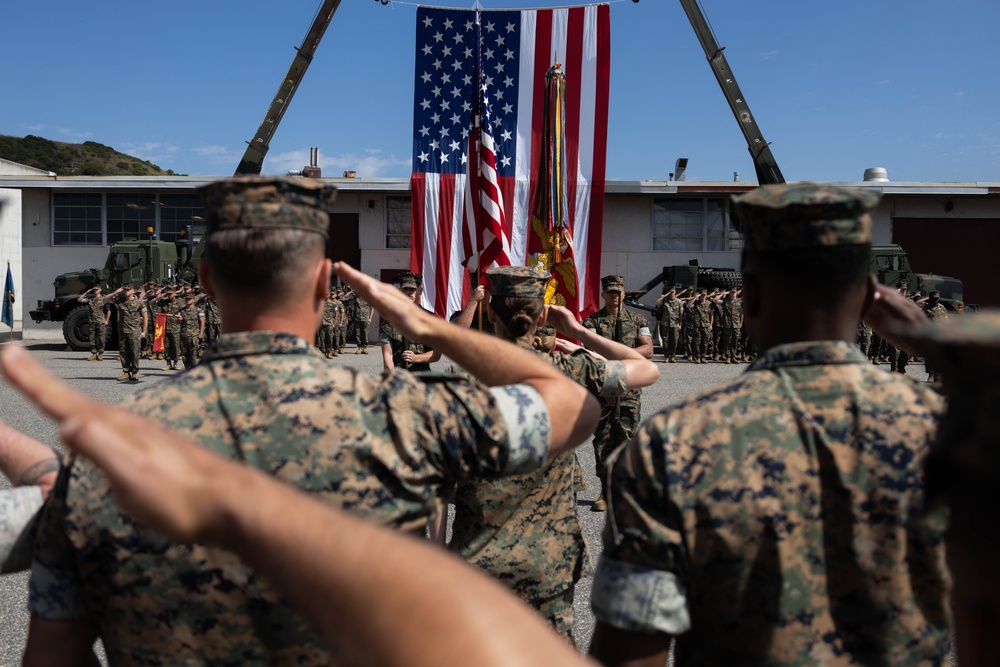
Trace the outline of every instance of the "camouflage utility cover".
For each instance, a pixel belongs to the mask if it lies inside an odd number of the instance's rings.
[[[329,219],[329,210],[336,196],[336,188],[309,178],[245,176],[218,181],[198,189],[207,213],[207,234],[229,229],[294,229],[316,232],[328,237]]]
[[[440,376],[423,380],[401,370],[378,379],[332,365],[307,341],[288,334],[256,332],[223,335],[197,366],[129,398],[125,407],[189,434],[207,448],[226,457],[241,460],[344,510],[407,531],[423,530],[443,489],[470,475],[494,476],[521,473],[542,464],[548,447],[548,417],[538,394],[523,386],[489,390],[474,382]],[[327,665],[335,662],[319,638],[287,607],[273,589],[232,554],[209,546],[172,544],[137,526],[116,505],[105,477],[87,461],[70,458],[41,515],[31,587],[31,611],[45,618],[93,618],[98,622],[110,664]]]
[[[604,535],[604,553],[595,578],[592,602],[598,620],[628,631],[678,634],[677,661],[693,665],[940,665],[949,651],[949,582],[943,547],[944,517],[939,513],[924,514],[923,470],[944,400],[927,386],[873,367],[854,346],[839,341],[786,344],[768,350],[739,377],[673,405],[650,418],[611,462],[609,516]]]
[[[873,190],[839,188],[808,183],[761,186],[745,194],[734,196],[732,200],[734,211],[741,219],[744,251],[763,252],[851,244],[871,243],[871,222],[869,211],[879,202],[881,195]]]
[[[504,297],[544,298],[547,278],[530,267],[520,266],[509,266],[487,269],[486,274],[490,281],[491,288],[491,296]]]
[[[601,278],[602,287],[602,291],[606,292],[610,292],[614,291],[623,292],[625,291],[625,280],[623,276],[617,275],[609,275]]]

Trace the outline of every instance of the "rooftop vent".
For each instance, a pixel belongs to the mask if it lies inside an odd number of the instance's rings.
[[[873,167],[865,170],[863,180],[866,182],[887,182],[889,181],[886,169],[881,167]]]

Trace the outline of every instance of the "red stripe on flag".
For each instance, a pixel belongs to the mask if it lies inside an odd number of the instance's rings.
[[[598,272],[598,276],[588,276],[585,294],[583,316],[599,310],[600,298],[599,274],[601,265],[601,242],[603,230],[605,175],[607,148],[607,134],[610,67],[610,17],[608,5],[602,5],[598,7],[597,36],[598,51],[596,85],[596,98],[593,173],[591,177],[591,186],[589,235],[590,241],[586,250],[586,259],[589,272]]]
[[[456,181],[455,175],[449,174],[440,174],[440,183],[437,215],[438,227],[438,241],[436,245],[435,297],[434,312],[443,317],[447,309],[449,276],[451,264],[452,233],[455,213],[454,208]]]
[[[426,175],[422,172],[414,172],[411,177],[411,230],[410,263],[411,271],[422,274],[426,273],[424,265],[424,255],[425,231],[424,227],[425,223],[424,216],[426,197],[425,189],[426,185]]]
[[[583,49],[583,36],[585,9],[581,7],[569,9],[566,62],[563,68],[566,78],[566,103],[565,107],[566,125],[566,189],[568,205],[567,215],[569,228],[575,237],[576,229],[576,197],[579,172],[578,166],[580,138],[580,114]],[[589,179],[591,174],[583,174],[584,179]]]

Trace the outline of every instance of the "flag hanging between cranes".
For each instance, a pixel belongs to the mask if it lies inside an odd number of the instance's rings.
[[[531,213],[537,198],[540,140],[544,114],[545,73],[558,61],[566,73],[566,151],[569,224],[575,246],[579,302],[567,305],[575,312],[586,313],[598,309],[610,67],[610,26],[608,5],[591,6],[540,10],[471,10],[419,7],[417,12],[412,199],[411,270],[424,274],[423,305],[444,317],[460,308],[466,291],[466,196],[478,203],[481,192],[467,192],[473,116],[485,93],[489,107],[497,177],[511,264],[525,265]],[[480,58],[483,91],[475,89]]]

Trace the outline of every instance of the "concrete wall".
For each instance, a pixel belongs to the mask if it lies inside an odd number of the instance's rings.
[[[27,310],[24,306],[27,302],[24,296],[24,276],[21,223],[22,213],[22,195],[20,190],[2,188],[0,192],[0,240],[0,297],[2,297],[6,279],[8,263],[10,268],[16,300],[13,305],[14,329],[20,331]],[[4,329],[11,331],[5,326],[0,329],[0,340]]]

